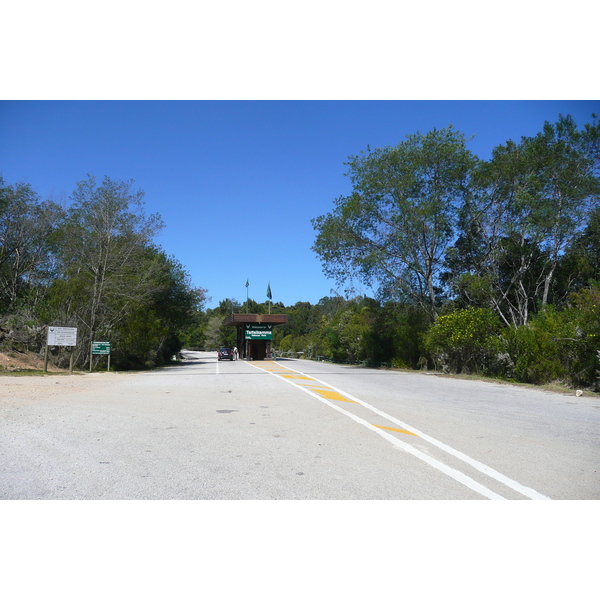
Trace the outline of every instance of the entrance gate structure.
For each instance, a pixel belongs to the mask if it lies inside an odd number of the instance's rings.
[[[232,326],[236,327],[237,333],[237,346],[240,358],[250,360],[263,360],[271,358],[273,354],[272,342],[273,338],[273,329],[275,325],[287,323],[288,319],[288,315],[282,314],[270,314],[266,315],[256,314],[231,314],[222,322],[226,326]]]

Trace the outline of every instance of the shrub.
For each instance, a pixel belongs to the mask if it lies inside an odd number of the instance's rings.
[[[600,288],[597,284],[571,295],[571,305],[565,312],[565,317],[571,325],[570,335],[564,336],[573,338],[564,340],[568,349],[564,356],[568,361],[568,374],[571,384],[575,386],[594,385],[596,390],[600,385]]]
[[[486,372],[490,361],[498,351],[498,334],[502,328],[498,315],[489,309],[481,308],[460,309],[448,315],[440,316],[429,330],[424,337],[425,348],[431,355],[437,368],[458,373],[465,372]]]
[[[558,346],[551,332],[545,330],[542,323],[544,319],[540,318],[538,322],[534,320],[527,325],[508,329],[504,333],[502,341],[507,353],[511,358],[512,368],[504,375],[525,383],[541,384],[564,379],[567,374],[560,360],[558,352]]]
[[[597,353],[600,348],[600,290],[593,288],[582,290],[571,297],[571,306],[559,312],[554,306],[547,306],[526,325],[515,329],[506,330],[501,341],[514,364],[513,375],[517,380],[528,383],[541,384],[557,381],[563,381],[572,386],[594,385],[596,371],[600,366]]]

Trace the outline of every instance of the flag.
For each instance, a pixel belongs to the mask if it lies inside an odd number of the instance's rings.
[[[270,282],[269,282],[266,295],[269,300],[272,300],[272,294],[270,286]]]
[[[248,288],[249,286],[249,280],[247,279],[245,286],[246,287]]]

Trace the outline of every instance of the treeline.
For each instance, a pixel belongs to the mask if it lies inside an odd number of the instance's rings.
[[[600,372],[600,284],[594,283],[573,293],[559,306],[549,305],[533,316],[527,324],[515,327],[504,324],[496,312],[488,308],[460,308],[449,302],[434,322],[426,311],[413,305],[394,301],[382,302],[362,295],[348,300],[338,296],[324,297],[316,304],[301,301],[289,307],[275,302],[270,312],[288,314],[289,322],[274,328],[274,346],[280,354],[293,352],[304,358],[379,367],[414,369],[434,369],[442,372],[484,375],[510,381],[538,384],[557,382],[574,387],[598,388]],[[186,347],[211,349],[235,345],[234,328],[221,325],[233,306],[236,313],[243,309],[236,301],[227,299],[216,308],[202,313],[192,336],[186,340]],[[262,314],[267,311],[267,305],[250,300],[250,312]]]
[[[313,219],[316,237],[313,249],[344,296],[325,297],[317,303],[273,304],[270,311],[289,314],[289,323],[274,328],[274,344],[279,352],[301,352],[308,358],[460,373],[473,373],[538,384],[560,381],[576,387],[599,386],[600,364],[600,126],[595,115],[580,129],[569,115],[545,124],[541,133],[495,147],[489,160],[481,160],[468,149],[469,139],[451,127],[410,135],[396,146],[370,150],[349,158],[347,165],[352,192],[335,200],[332,212]],[[90,365],[90,341],[112,341],[112,363],[118,368],[141,368],[163,364],[182,348],[212,348],[235,345],[235,329],[223,326],[223,319],[233,312],[265,313],[268,305],[225,298],[216,308],[204,310],[205,290],[193,287],[183,266],[152,243],[162,224],[159,216],[143,213],[143,194],[129,183],[105,178],[99,185],[91,175],[76,186],[67,209],[50,200],[41,200],[27,184],[8,185],[0,178],[0,343],[39,352],[44,345],[47,325],[78,327],[77,366]],[[378,289],[375,299],[356,294],[356,283]],[[67,363],[66,351],[55,351],[54,361]]]
[[[316,237],[313,249],[321,260],[324,271],[344,291],[346,298],[324,298],[316,306],[301,302],[291,307],[274,307],[291,315],[289,324],[275,328],[278,349],[300,351],[309,357],[323,356],[333,360],[483,374],[537,384],[559,380],[574,386],[598,386],[600,362],[600,125],[595,114],[581,129],[570,116],[560,116],[555,124],[547,122],[540,133],[495,147],[489,160],[481,160],[469,150],[467,138],[452,127],[410,135],[396,146],[365,151],[346,162],[353,192],[336,200],[332,211],[313,220]],[[376,298],[353,297],[356,282],[378,290]],[[226,313],[232,301],[225,301],[212,316],[211,330],[216,336],[219,310]]]
[[[152,241],[163,225],[159,215],[144,215],[143,191],[134,189],[133,183],[105,178],[99,184],[92,175],[75,186],[67,209],[52,200],[42,200],[28,184],[8,184],[0,177],[0,345],[15,350],[41,352],[45,344],[47,326],[76,327],[79,332],[73,361],[77,367],[89,367],[106,358],[91,355],[91,341],[111,341],[111,364],[120,369],[149,367],[163,364],[181,349],[181,334],[192,324],[204,302],[205,290],[193,287],[183,266],[173,257],[168,256]],[[68,365],[71,349],[52,348],[51,360],[60,366]]]

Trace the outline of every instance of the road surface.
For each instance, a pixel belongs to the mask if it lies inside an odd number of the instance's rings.
[[[0,499],[391,499],[463,499],[600,499],[600,397],[551,393],[517,386],[454,379],[419,373],[392,372],[300,360],[256,361],[217,361],[215,353],[185,352],[184,364],[144,373],[114,373],[43,377],[0,377]]]

